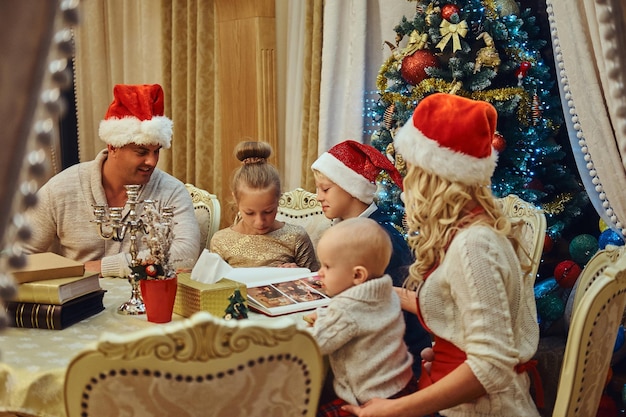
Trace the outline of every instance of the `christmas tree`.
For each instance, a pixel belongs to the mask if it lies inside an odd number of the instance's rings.
[[[401,156],[394,153],[393,134],[411,115],[420,100],[435,92],[445,92],[490,102],[498,111],[498,129],[493,145],[500,155],[492,183],[493,192],[498,197],[514,194],[542,208],[547,218],[549,238],[556,240],[583,211],[588,204],[588,198],[577,176],[566,164],[572,153],[565,139],[565,147],[558,142],[563,116],[558,92],[555,88],[552,68],[544,60],[541,52],[548,42],[540,37],[540,29],[530,8],[523,10],[515,0],[416,0],[416,14],[410,19],[405,16],[395,28],[396,38],[394,42],[386,42],[390,49],[390,56],[382,65],[377,80],[379,98],[373,109],[374,120],[381,125],[371,138],[371,144],[388,156],[404,175],[405,169]],[[380,208],[390,214],[400,228],[404,211],[400,196],[400,190],[383,175],[379,180],[378,203]]]

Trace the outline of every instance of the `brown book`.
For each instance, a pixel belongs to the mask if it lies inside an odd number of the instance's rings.
[[[85,272],[85,274],[77,277],[59,278],[40,281],[27,282],[17,285],[17,294],[11,301],[37,303],[61,304],[88,293],[101,289],[99,279],[99,273],[95,272]]]
[[[61,330],[98,313],[104,310],[103,297],[106,290],[98,290],[69,301],[64,304],[26,303],[11,301],[6,302],[6,310],[9,320],[9,324],[11,327]]]
[[[51,252],[46,252],[42,253],[32,254],[27,255],[27,264],[22,268],[17,268],[9,270],[18,284],[35,281],[39,281],[51,279],[81,276],[85,273],[84,265],[81,263]]]

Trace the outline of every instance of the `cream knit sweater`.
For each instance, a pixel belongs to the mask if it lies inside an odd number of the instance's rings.
[[[530,416],[535,417],[539,415],[529,391],[529,378],[527,373],[518,374],[514,369],[515,365],[529,361],[536,352],[539,338],[533,282],[523,280],[519,261],[509,240],[486,226],[474,225],[458,232],[454,238],[441,265],[431,274],[419,289],[418,296],[419,307],[428,328],[434,333],[451,342],[467,354],[467,363],[488,394],[471,403],[461,405],[441,412],[444,416]]]
[[[108,155],[106,148],[94,160],[71,166],[50,179],[38,192],[38,204],[26,213],[33,230],[32,238],[24,245],[28,252],[53,251],[67,257],[81,262],[102,259],[102,276],[126,276],[129,272],[129,255],[130,241],[128,237],[122,242],[104,240],[98,236],[96,226],[93,222],[93,204],[107,204],[102,181],[101,168]],[[173,229],[174,241],[171,247],[171,259],[177,267],[193,267],[200,253],[200,235],[190,195],[182,182],[159,169],[155,169],[148,183],[143,187],[139,196],[139,200],[149,199],[158,200],[160,206],[173,206],[175,225]],[[139,250],[146,249],[139,241]],[[129,211],[126,207],[124,215]]]
[[[385,275],[379,278],[372,278],[361,284],[350,288],[335,296],[327,307],[318,308],[313,334],[320,347],[321,353],[329,355],[330,366],[333,372],[335,393],[341,398],[351,404],[361,404],[373,398],[387,398],[401,391],[413,376],[412,366],[413,360],[403,340],[405,326],[398,296],[393,290],[391,276]]]

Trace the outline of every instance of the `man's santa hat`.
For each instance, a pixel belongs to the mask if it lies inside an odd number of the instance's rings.
[[[402,177],[393,164],[379,151],[374,147],[351,140],[347,140],[332,147],[328,152],[324,152],[312,165],[312,169],[318,171],[351,195],[364,203],[369,204],[373,201],[375,193],[377,189],[376,180],[382,170],[387,171],[393,181],[402,189]]]
[[[411,118],[399,129],[394,139],[394,146],[408,164],[418,166],[425,170],[436,174],[451,181],[471,185],[489,185],[497,163],[497,152],[491,147],[497,123],[497,112],[491,104],[445,93],[434,93],[419,102]]]
[[[99,135],[104,142],[115,147],[121,147],[133,143],[139,145],[160,145],[165,149],[170,148],[171,142],[173,122],[168,118],[164,116],[164,95],[161,86],[157,84],[145,85],[127,85],[117,84],[113,89],[114,98],[105,115],[105,119],[100,122]]]

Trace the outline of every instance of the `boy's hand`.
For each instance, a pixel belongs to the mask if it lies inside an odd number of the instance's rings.
[[[305,315],[303,316],[303,320],[305,321],[310,325],[308,326],[313,326],[317,318],[317,314],[315,312],[307,315]]]

